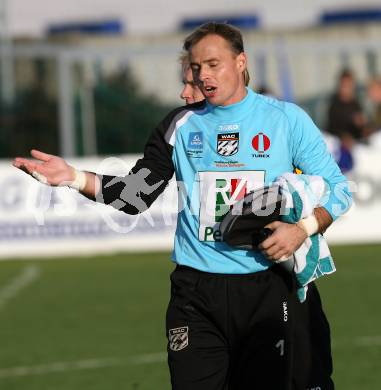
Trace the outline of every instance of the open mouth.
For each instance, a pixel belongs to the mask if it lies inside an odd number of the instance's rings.
[[[218,87],[210,86],[204,86],[203,91],[204,89],[204,93],[206,97],[211,97],[215,95],[217,88]]]

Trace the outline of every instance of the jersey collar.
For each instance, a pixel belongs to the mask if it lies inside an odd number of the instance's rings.
[[[237,103],[232,104],[227,106],[215,106],[206,102],[206,105],[210,114],[215,118],[220,121],[226,120],[231,121],[232,119],[237,120],[244,117],[248,114],[248,109],[253,105],[256,98],[256,94],[250,88],[246,88],[247,92],[246,96],[242,100]]]

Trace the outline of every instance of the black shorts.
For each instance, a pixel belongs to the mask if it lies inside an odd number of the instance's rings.
[[[294,344],[294,363],[293,388],[297,390],[334,390],[334,384],[331,377],[333,369],[332,364],[330,329],[329,324],[324,313],[318,289],[314,283],[310,283],[308,289],[306,301],[296,305],[296,320],[294,324],[295,328]]]
[[[171,277],[171,298],[167,312],[166,322],[168,341],[168,360],[171,377],[172,389],[177,390],[287,390],[292,389],[293,365],[293,347],[295,307],[297,301],[293,276],[276,265],[268,270],[252,274],[238,275],[214,274],[202,272],[183,266],[177,266]]]

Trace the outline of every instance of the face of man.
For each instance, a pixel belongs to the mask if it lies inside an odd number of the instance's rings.
[[[214,34],[210,34],[201,39],[198,43],[193,46],[191,50],[191,67],[193,71],[193,78],[199,86],[203,94],[210,104],[225,106],[239,102],[246,96],[246,91],[244,82],[243,73],[246,68],[246,55],[243,53],[237,55],[233,52],[229,43],[223,38]]]
[[[196,84],[194,83],[193,78],[192,71],[190,67],[188,67],[183,76],[183,81],[184,87],[180,95],[181,98],[185,101],[187,105],[190,104],[198,102],[204,100],[204,97],[202,93]]]

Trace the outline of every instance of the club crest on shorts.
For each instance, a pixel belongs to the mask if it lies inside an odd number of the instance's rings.
[[[239,149],[239,133],[225,133],[221,134],[221,133],[217,135],[217,153],[220,155],[225,156],[229,156],[233,155],[237,153]]]
[[[168,339],[169,337],[169,346],[172,351],[179,351],[187,347],[189,338],[188,337],[188,326],[170,329],[169,330]]]

